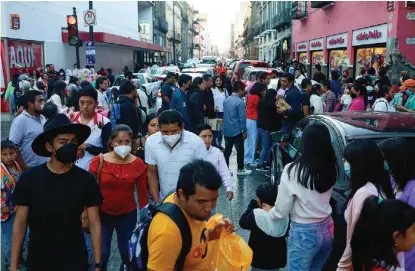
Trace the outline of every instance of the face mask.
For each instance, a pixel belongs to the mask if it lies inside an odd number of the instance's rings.
[[[123,159],[130,153],[132,148],[130,147],[132,146],[118,146],[114,147],[114,152]]]
[[[162,135],[162,139],[171,147],[172,147],[180,140],[181,136],[180,132],[179,134],[171,135]]]
[[[357,98],[357,94],[355,93],[350,93],[350,95],[352,98],[353,99]]]
[[[70,143],[63,146],[57,150],[55,155],[58,161],[64,164],[70,164],[75,162],[77,158],[77,155],[78,145],[74,143]]]
[[[385,161],[384,164],[384,169],[389,172],[390,169],[389,166],[388,162]]]
[[[347,176],[350,177],[351,171],[351,167],[349,163],[348,162],[344,162],[344,171]]]

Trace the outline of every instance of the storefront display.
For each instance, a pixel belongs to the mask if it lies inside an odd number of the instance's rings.
[[[386,66],[385,62],[386,54],[386,47],[379,47],[377,48],[365,48],[357,49],[356,54],[356,63],[355,70],[357,75],[363,67],[366,71],[371,67],[373,67],[378,71],[380,67],[384,67]]]
[[[312,54],[312,63],[313,67],[317,64],[323,65],[324,63],[324,56],[323,51],[313,51]]]
[[[347,50],[331,50],[329,53],[329,63],[330,63],[329,67],[330,71],[333,70],[338,70],[341,72],[344,70],[346,70],[350,64],[350,61],[347,54]]]
[[[352,45],[356,48],[355,59],[355,74],[359,74],[361,69],[367,70],[371,67],[373,67],[378,71],[380,67],[385,67],[386,52],[387,32],[387,24],[384,24],[353,31],[353,38]]]
[[[308,43],[306,42],[296,43],[296,51],[298,54],[298,58],[297,58],[299,63],[301,63],[305,64],[309,63],[308,58],[307,52],[308,48]]]
[[[309,63],[308,61],[307,52],[302,52],[304,53],[299,53],[298,56],[298,62],[301,63],[305,64]]]

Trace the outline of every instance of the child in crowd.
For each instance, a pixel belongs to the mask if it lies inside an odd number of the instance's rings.
[[[340,99],[340,103],[344,106],[343,107],[342,111],[346,111],[348,107],[352,101],[352,98],[350,94],[352,86],[354,86],[351,84],[347,84],[345,88],[344,93],[341,97]]]
[[[206,160],[213,164],[219,173],[222,179],[222,181],[226,189],[227,198],[232,201],[233,197],[233,178],[226,163],[223,153],[216,147],[212,146],[213,136],[213,131],[211,126],[207,124],[201,124],[196,127],[196,132],[199,136],[204,142],[207,149],[207,155]]]
[[[262,184],[256,189],[257,199],[255,200],[251,200],[246,211],[241,217],[239,223],[241,228],[252,231],[251,232],[248,244],[253,251],[252,271],[273,270],[275,271],[286,266],[287,254],[287,246],[285,236],[287,232],[289,221],[288,217],[280,220],[272,220],[268,214],[268,211],[273,207],[277,197],[278,192],[278,188],[271,184]]]
[[[2,241],[2,248],[4,252],[6,266],[10,265],[11,257],[12,233],[13,224],[16,216],[16,208],[11,201],[12,195],[22,171],[20,167],[16,161],[17,157],[17,146],[13,142],[8,139],[5,140],[1,141],[1,219]]]

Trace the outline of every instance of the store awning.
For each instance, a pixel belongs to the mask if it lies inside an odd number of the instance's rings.
[[[171,52],[171,48],[161,46],[150,43],[137,40],[117,35],[104,32],[94,32],[94,39],[95,43],[110,44],[129,47],[151,51],[166,52]],[[80,32],[79,35],[81,39],[85,42],[89,40],[89,32]],[[62,31],[62,43],[68,43],[68,34],[66,31]]]

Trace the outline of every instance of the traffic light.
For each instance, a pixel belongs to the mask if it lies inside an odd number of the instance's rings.
[[[68,38],[68,42],[70,46],[76,46],[79,44],[78,27],[77,16],[75,15],[67,15],[67,22]]]

